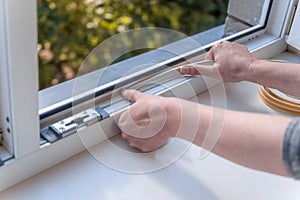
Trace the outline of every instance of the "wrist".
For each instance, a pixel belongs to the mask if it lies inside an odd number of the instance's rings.
[[[263,62],[267,62],[266,61],[257,59],[253,57],[249,63],[245,76],[245,81],[256,82],[258,81],[255,79],[259,79],[260,78],[259,75],[258,71]]]
[[[165,134],[169,137],[176,137],[178,134],[179,127],[181,123],[181,116],[182,112],[180,103],[180,99],[172,97],[162,97],[163,99],[163,104],[166,112],[167,118],[166,122],[165,127],[167,127]]]

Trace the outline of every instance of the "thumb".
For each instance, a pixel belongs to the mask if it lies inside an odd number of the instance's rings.
[[[144,95],[144,94],[137,90],[133,89],[126,89],[121,91],[121,95],[122,95],[124,99],[129,100],[131,102],[135,102]]]
[[[215,69],[214,62],[211,60],[205,60],[203,61],[186,65],[179,69],[182,74],[201,75],[213,76]]]

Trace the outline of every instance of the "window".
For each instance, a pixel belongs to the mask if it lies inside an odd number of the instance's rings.
[[[112,36],[130,29],[145,27],[162,27],[178,31],[187,35],[195,34],[225,23],[228,0],[211,1],[207,0],[200,2],[196,0],[189,1],[175,0],[171,1],[159,0],[144,1],[138,0],[93,0],[71,1],[45,0],[38,0],[38,41],[39,59],[40,89],[74,78],[78,69],[88,53],[100,43]],[[154,46],[159,46],[160,39],[156,37],[156,41],[145,38],[146,42],[150,50],[154,43],[158,43]],[[124,58],[140,52],[129,52]],[[131,46],[130,42],[125,42],[121,45],[126,45]],[[193,21],[193,24],[188,22]]]
[[[178,31],[189,36],[219,26],[219,33],[208,35],[212,38],[207,37],[200,42],[203,45],[241,31],[259,24],[263,24],[262,16],[264,10],[263,1],[257,0],[246,4],[257,4],[256,8],[244,10],[239,3],[233,1],[228,5],[228,0],[202,1],[193,0],[189,1],[175,0],[171,1],[157,0],[148,1],[134,0],[128,0],[124,1],[116,0],[92,0],[74,1],[38,0],[38,33],[39,71],[39,88],[43,89],[70,79],[74,78],[82,62],[90,51],[106,39],[114,35],[131,29],[145,27],[160,27]],[[164,44],[158,37],[155,41],[151,38],[144,37],[147,44],[148,50]],[[145,49],[127,53],[117,60],[119,61],[145,51]],[[126,41],[121,45],[126,45],[130,48],[131,43]],[[98,68],[106,66],[103,64]]]
[[[184,33],[178,32],[158,33],[162,37],[169,34],[173,36],[166,40],[154,38],[154,31],[149,31],[145,38],[146,32],[140,31],[139,36],[135,36],[125,33],[122,41],[116,41],[117,44],[121,43],[119,49],[115,47],[117,45],[106,46],[104,51],[110,52],[107,54],[89,55],[87,59],[92,59],[96,67],[88,68],[79,71],[77,77],[86,73],[92,72],[98,78],[102,68],[111,65],[106,69],[105,81],[101,80],[103,85],[116,80],[143,64],[146,62],[138,58],[118,64],[118,62],[129,56],[168,44],[187,37],[186,34],[194,34],[192,37],[193,41],[187,39],[193,47],[182,51],[190,52],[193,49],[198,49],[202,46],[208,45],[207,48],[214,42],[224,38],[231,39],[247,36],[251,38],[251,33],[256,32],[264,27],[270,7],[268,0],[264,5],[260,0],[253,1],[253,5],[259,4],[259,10],[255,5],[252,10],[256,11],[255,15],[251,15],[252,13],[248,3],[241,8],[239,1],[231,1],[227,14],[227,0],[219,1],[209,1],[211,6],[206,6],[206,2],[192,1],[188,3],[180,0],[172,1],[171,5],[174,16],[167,12],[161,10],[170,9],[169,1],[150,1],[146,3],[143,1],[85,1],[73,2],[41,1],[37,2],[41,5],[39,13],[40,19],[39,30],[43,30],[39,33],[40,77],[51,74],[48,69],[52,70],[53,78],[47,79],[47,84],[42,83],[44,80],[40,78],[40,89],[55,82],[56,83],[61,82],[55,76],[65,77],[68,73],[72,78],[87,55],[78,53],[73,49],[85,49],[85,52],[101,43],[101,41],[114,34],[132,28],[140,27],[148,25],[154,25],[184,31]],[[74,81],[68,81],[67,83],[46,89],[40,91],[40,114],[42,119],[61,110],[71,106],[71,99],[74,94]],[[156,51],[152,51],[147,54],[151,63],[160,63],[171,58],[168,52]],[[138,49],[122,54],[120,52],[124,46],[129,50],[140,40],[148,45],[143,45],[142,49]],[[59,32],[63,35],[68,34],[69,37],[62,37],[58,43],[56,27],[61,28]],[[90,82],[92,75],[80,78],[76,81],[82,80],[86,85]],[[130,18],[125,27],[121,19],[125,17]],[[248,18],[244,17],[242,12],[235,11],[246,9]],[[189,9],[191,9],[193,14],[188,17],[184,17]],[[194,26],[187,26],[187,21],[195,21]],[[87,86],[79,90],[78,93],[85,92],[82,90],[89,90]],[[97,38],[95,43],[91,44],[90,38]],[[58,66],[60,72],[56,76],[54,72]],[[87,24],[92,23],[91,19],[97,19],[93,26]],[[97,87],[95,82],[89,89],[92,90]],[[108,24],[115,28],[111,30],[107,28]],[[70,20],[66,19],[65,15],[71,15]],[[82,21],[77,27],[75,21]],[[64,42],[65,38],[70,38],[71,41]],[[49,63],[45,62],[46,57],[50,58]],[[171,23],[173,18],[178,23]],[[132,3],[136,5],[133,10]],[[117,10],[122,6],[122,11]],[[68,70],[63,73],[63,68]],[[118,30],[118,26],[124,28]],[[159,17],[153,15],[158,13]],[[67,20],[62,22],[61,18]],[[47,20],[47,24],[42,22]],[[72,47],[67,46],[72,43]],[[54,50],[57,55],[53,55]],[[105,16],[110,15],[109,19]],[[135,43],[130,42],[134,39]],[[47,56],[43,59],[42,55]],[[80,32],[83,30],[86,34]],[[139,33],[136,29],[135,33]],[[81,43],[77,43],[78,39]],[[217,26],[212,28],[212,25]],[[42,52],[49,52],[45,54]],[[53,93],[58,94],[54,96]]]
[[[221,40],[233,40],[246,43],[250,49],[261,54],[268,55],[283,51],[286,47],[283,41],[284,35],[283,31],[286,26],[286,15],[290,14],[292,6],[292,1],[256,1],[263,4],[259,19],[253,24],[245,22],[233,13],[229,13],[228,21],[235,20],[244,25],[235,30],[229,28],[229,23],[221,25],[200,33],[192,32],[190,34],[197,33],[191,37],[197,41],[210,41],[199,48],[186,50],[180,49],[185,53],[180,56],[172,56],[167,59],[158,61],[144,69],[128,75],[119,80],[113,79],[93,89],[91,97],[89,93],[84,93],[74,97],[72,93],[73,85],[81,81],[92,80],[93,75],[101,74],[101,69],[89,73],[75,80],[71,80],[46,89],[39,91],[38,76],[38,51],[46,50],[53,47],[46,42],[41,42],[37,50],[38,38],[38,17],[37,4],[42,1],[30,0],[0,0],[0,27],[1,31],[0,38],[1,102],[1,122],[3,133],[3,145],[10,156],[10,160],[2,159],[3,155],[0,150],[1,159],[7,167],[0,167],[0,179],[7,182],[0,182],[0,190],[4,189],[57,163],[86,149],[77,134],[73,134],[55,142],[50,142],[40,137],[40,130],[61,120],[72,116],[74,109],[89,111],[90,101],[99,103],[102,108],[107,108],[103,116],[108,112],[110,100],[104,100],[116,84],[127,85],[130,81],[139,82],[146,75],[150,76],[154,73],[158,73],[162,70],[167,70],[174,65],[179,64],[187,58],[192,58],[209,48],[215,43]],[[80,137],[84,137],[86,142],[92,145],[104,139],[107,135],[112,135],[118,132],[112,118],[108,118],[100,122],[103,126],[105,134],[101,138],[97,138],[93,132],[95,126],[87,127]],[[115,63],[116,67],[142,62],[148,56],[156,57],[158,50],[154,50],[141,55]],[[173,80],[168,87],[177,87],[191,80]],[[184,44],[191,38],[185,38],[175,42],[164,48],[176,47],[176,44]],[[266,44],[276,46],[274,51],[264,51]],[[161,90],[152,87],[155,93],[168,92],[166,87]],[[223,37],[225,28],[231,32],[228,36]],[[15,176],[12,170],[18,170],[22,176]],[[25,163],[37,163],[35,169]],[[217,34],[212,41],[208,39],[213,33]],[[53,5],[44,9],[55,8],[58,4]],[[81,2],[93,3],[102,1],[86,1]],[[204,85],[198,92],[205,89]],[[77,107],[72,106],[75,102]],[[71,3],[70,8],[75,5]]]

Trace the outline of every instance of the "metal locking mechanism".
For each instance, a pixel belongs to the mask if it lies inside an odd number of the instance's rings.
[[[96,109],[91,109],[85,110],[79,113],[50,125],[41,131],[41,136],[49,142],[52,143],[62,138],[70,135],[74,133],[79,130],[81,130],[97,122],[109,117],[109,115],[106,111],[99,107],[94,108]]]

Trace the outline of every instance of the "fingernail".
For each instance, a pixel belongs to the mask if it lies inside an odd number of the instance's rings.
[[[183,73],[187,73],[188,69],[187,71],[188,67],[189,66],[185,66],[181,68],[180,67],[180,72]]]
[[[180,70],[179,68],[180,72],[183,72],[185,67],[184,65],[182,68],[181,66]]]

